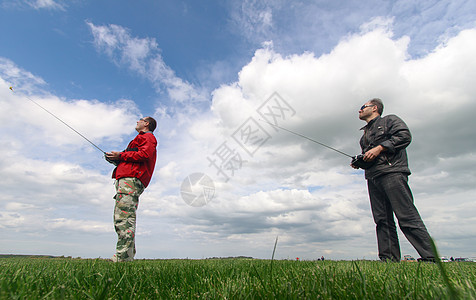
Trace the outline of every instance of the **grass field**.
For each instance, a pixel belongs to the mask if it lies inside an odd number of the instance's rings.
[[[0,299],[183,299],[372,299],[476,299],[475,287],[476,283],[476,263],[468,262],[439,264],[427,263],[383,263],[375,261],[299,261],[244,259],[165,260],[138,260],[127,263],[114,263],[99,259],[35,258],[2,258],[0,262]]]

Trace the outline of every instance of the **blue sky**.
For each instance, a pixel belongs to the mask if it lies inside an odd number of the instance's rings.
[[[112,168],[93,147],[28,100],[36,100],[107,151],[123,149],[134,136],[135,120],[148,114],[158,118],[159,158],[152,183],[142,196],[138,214],[138,258],[151,258],[232,256],[243,255],[265,258],[270,257],[275,238],[279,236],[277,257],[314,259],[323,256],[336,259],[377,258],[375,236],[363,174],[348,167],[348,158],[262,123],[262,143],[250,150],[240,145],[239,134],[264,116],[263,111],[271,102],[286,106],[280,125],[314,138],[352,155],[358,153],[359,128],[364,125],[357,117],[357,110],[368,98],[382,97],[387,113],[401,116],[412,130],[413,141],[408,150],[412,172],[410,183],[422,217],[444,255],[473,257],[476,240],[474,195],[476,187],[474,114],[476,93],[472,79],[476,74],[476,4],[472,1],[229,1],[104,1],[0,0],[0,26],[3,34],[0,49],[0,88],[2,151],[0,169],[5,178],[0,185],[4,193],[0,201],[0,228],[4,235],[0,253],[31,253],[89,257],[110,257],[114,250]],[[192,173],[204,173],[214,182],[215,195],[207,205],[198,208],[186,204],[180,193],[183,181]],[[236,170],[226,178],[210,163],[226,145],[235,155]],[[402,253],[418,256],[402,235]]]
[[[157,95],[150,85],[108,61],[90,46],[93,42],[86,21],[98,26],[116,24],[130,31],[131,35],[138,38],[152,38],[157,42],[157,50],[177,76],[193,84],[211,89],[237,79],[237,73],[264,41],[273,40],[275,49],[284,55],[304,52],[327,53],[347,34],[359,32],[359,26],[376,16],[394,17],[393,28],[396,36],[408,35],[413,39],[408,50],[412,56],[424,55],[438,45],[438,38],[452,32],[472,25],[472,5],[468,2],[423,1],[418,4],[406,1],[373,1],[362,3],[347,1],[337,3],[319,2],[308,4],[299,1],[290,6],[282,1],[249,1],[227,4],[220,2],[184,1],[146,1],[138,3],[123,1],[102,1],[98,3],[75,1],[53,5],[35,6],[35,1],[3,1],[1,16],[5,44],[2,48],[2,56],[10,58],[20,66],[29,65],[29,71],[42,77],[54,91],[66,97],[96,99],[115,99],[123,97],[142,96],[148,100]],[[219,78],[209,78],[210,68],[216,67],[229,72],[220,72]],[[259,15],[260,10],[273,13],[272,21],[263,20]]]

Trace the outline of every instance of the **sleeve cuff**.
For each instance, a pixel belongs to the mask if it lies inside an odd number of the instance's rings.
[[[379,145],[385,148],[387,152],[392,153],[396,152],[395,151],[395,150],[391,142],[387,141],[384,142]]]

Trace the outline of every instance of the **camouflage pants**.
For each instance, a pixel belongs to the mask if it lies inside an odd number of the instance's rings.
[[[117,261],[132,261],[136,252],[135,247],[136,214],[136,212],[138,205],[139,197],[144,190],[144,187],[140,180],[136,178],[129,177],[127,178],[123,178],[116,180],[115,186],[116,188],[116,194],[114,197],[116,201],[114,213],[114,222],[115,230],[118,236],[118,239],[116,249],[116,253]]]

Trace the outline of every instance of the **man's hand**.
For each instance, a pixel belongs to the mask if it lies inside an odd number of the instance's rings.
[[[105,160],[110,163],[116,166],[119,164],[120,160],[120,152],[112,151],[111,152],[105,153]]]
[[[111,160],[116,161],[120,160],[120,158],[121,152],[113,151],[109,152],[106,153],[106,158],[110,159]]]
[[[383,146],[379,145],[371,149],[364,154],[363,160],[367,162],[372,161],[377,158],[380,153],[386,150]]]

